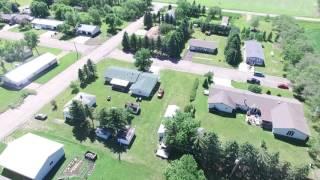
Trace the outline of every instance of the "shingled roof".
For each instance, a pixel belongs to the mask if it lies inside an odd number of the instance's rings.
[[[265,59],[264,53],[261,43],[260,43],[255,40],[251,40],[249,41],[245,41],[244,44],[246,57],[254,57],[262,59]]]

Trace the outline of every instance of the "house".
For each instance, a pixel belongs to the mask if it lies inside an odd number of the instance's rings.
[[[252,115],[261,122],[261,128],[272,130],[273,134],[277,137],[284,137],[288,138],[302,141],[306,142],[309,138],[310,132],[307,122],[304,115],[303,105],[295,99],[291,99],[263,94],[257,94],[247,91],[217,85],[210,89],[208,101],[208,107],[210,111],[216,111],[228,114],[236,113],[238,111],[246,112],[248,116]]]
[[[40,56],[21,65],[5,74],[3,77],[4,86],[15,89],[21,89],[28,84],[32,82],[32,80],[33,80],[38,77],[51,68],[57,65],[58,63],[56,56],[50,53],[46,53]]]
[[[7,23],[11,25],[17,24],[21,24],[25,22],[31,22],[34,18],[31,16],[23,14],[0,14],[0,18],[2,22]]]
[[[79,35],[83,35],[93,37],[99,34],[100,32],[100,27],[94,25],[80,24],[76,29],[76,33]]]
[[[131,94],[136,96],[149,97],[152,95],[153,91],[156,86],[158,82],[159,76],[154,74],[142,72],[135,70],[117,67],[109,67],[105,72],[105,81],[112,86],[112,89],[124,92],[126,92],[130,91]]]
[[[120,144],[129,145],[130,145],[130,144],[133,139],[135,135],[135,128],[127,127],[126,127],[126,129],[119,131],[118,135],[117,136],[117,140]]]
[[[243,53],[244,59],[245,60],[247,64],[251,65],[264,66],[265,64],[265,58],[263,49],[262,44],[255,40],[244,41],[244,49]]]
[[[192,51],[204,53],[213,54],[217,54],[218,50],[218,44],[215,42],[202,40],[196,39],[191,39],[189,42],[189,50]]]
[[[78,101],[82,103],[83,105],[87,105],[89,107],[94,107],[96,104],[96,96],[86,93],[80,92],[77,95],[64,106],[63,115],[64,115],[64,119],[67,120],[73,117],[70,114],[70,108],[72,104],[73,101]]]
[[[95,131],[97,137],[98,137],[104,140],[108,140],[111,136],[111,132],[106,128],[97,128]]]
[[[31,23],[33,27],[33,28],[40,29],[57,30],[57,28],[58,26],[63,24],[63,21],[61,21],[50,19],[43,19],[35,18],[35,19],[31,21]]]
[[[223,16],[221,22],[220,26],[221,25],[222,26],[228,26],[229,24],[229,17],[227,16]]]
[[[168,105],[164,115],[164,118],[173,118],[180,109],[180,107],[176,105]],[[166,129],[164,125],[164,124],[161,123],[159,128],[158,131],[159,139],[163,139],[163,138],[165,134]]]
[[[60,160],[64,158],[65,154],[63,149],[64,145],[47,139],[30,133],[29,133],[9,143],[5,150],[4,150],[0,156],[0,165],[14,174],[16,179],[32,179],[39,180],[44,179],[48,174],[57,164]],[[17,178],[18,175],[21,178]]]

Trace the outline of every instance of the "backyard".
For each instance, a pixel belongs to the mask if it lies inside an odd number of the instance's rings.
[[[55,99],[59,108],[55,111],[51,111],[52,107],[49,103],[39,112],[48,114],[49,119],[45,121],[30,121],[22,128],[4,140],[5,143],[28,132],[32,132],[64,144],[67,161],[76,156],[82,156],[84,152],[88,150],[96,152],[99,156],[94,172],[88,179],[99,179],[103,177],[107,177],[111,179],[163,179],[163,172],[167,162],[155,157],[154,151],[157,147],[158,139],[157,131],[167,105],[171,104],[175,104],[183,108],[189,101],[189,97],[192,87],[192,83],[198,76],[190,74],[177,72],[169,70],[161,71],[161,85],[165,90],[165,94],[164,98],[160,100],[154,97],[149,101],[144,101],[141,103],[142,111],[140,116],[136,116],[132,122],[132,126],[136,128],[136,137],[131,148],[121,154],[121,161],[118,161],[118,155],[116,150],[109,143],[103,144],[97,141],[91,142],[89,139],[80,143],[73,136],[72,127],[64,123],[62,111],[63,107],[73,96],[69,88]],[[248,126],[245,122],[243,115],[238,115],[237,118],[227,118],[208,113],[207,106],[207,97],[202,94],[202,86],[197,93],[197,97],[195,104],[197,110],[196,117],[206,129],[215,131],[222,141],[231,140],[236,140],[241,143],[249,141],[258,147],[263,139],[271,151],[275,152],[279,151],[282,160],[287,160],[294,164],[309,163],[310,159],[308,155],[305,147],[298,147],[275,139],[271,132],[266,132],[257,127]],[[129,95],[120,92],[112,91],[110,86],[104,85],[103,73],[107,66],[134,67],[130,64],[113,60],[107,59],[97,65],[99,77],[95,82],[80,90],[97,96],[97,104],[96,113],[100,108],[122,107],[128,101],[132,102],[136,100]],[[106,99],[109,96],[113,97],[109,103]],[[59,171],[55,177],[58,177]],[[94,125],[98,125],[97,121]]]
[[[282,1],[276,0],[253,0],[255,1],[249,0],[217,0],[213,1],[209,0],[203,0],[199,3],[208,7],[218,6],[222,8],[235,10],[250,11],[262,13],[277,14],[283,14],[295,16],[301,16],[316,17],[318,16],[317,11],[317,0],[280,0]],[[158,2],[172,3],[176,3],[178,0],[154,0]],[[194,0],[187,0],[192,3]]]

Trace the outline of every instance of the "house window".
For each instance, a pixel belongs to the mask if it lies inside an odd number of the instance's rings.
[[[293,136],[295,132],[293,131],[288,131],[286,135],[289,136]]]

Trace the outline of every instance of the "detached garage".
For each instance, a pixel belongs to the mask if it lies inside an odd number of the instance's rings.
[[[57,60],[56,56],[50,53],[46,53],[34,59],[23,64],[4,75],[3,79],[4,85],[4,86],[15,89],[21,89],[28,84],[32,82],[32,80],[39,76],[42,73],[46,70],[53,66],[57,65]]]
[[[3,152],[0,156],[0,165],[4,167],[6,171],[7,170],[11,172],[15,175],[17,174],[23,178],[39,180],[44,179],[57,163],[63,158],[65,154],[63,149],[64,145],[44,138],[30,133],[19,138],[8,144],[7,148]]]

